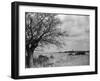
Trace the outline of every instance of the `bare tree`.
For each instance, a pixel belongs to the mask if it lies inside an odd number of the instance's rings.
[[[62,45],[62,41],[60,41],[61,36],[64,36],[65,32],[61,32],[61,31],[58,27],[57,29],[57,25],[61,23],[59,19],[57,18],[57,14],[43,13],[26,12],[25,15],[25,19],[26,17],[25,22],[25,37],[26,53],[27,53],[26,56],[26,63],[27,67],[31,67],[31,63],[30,60],[33,59],[34,51],[38,46],[42,46],[43,47],[45,45],[49,44],[53,44],[57,46],[58,47],[60,47]]]

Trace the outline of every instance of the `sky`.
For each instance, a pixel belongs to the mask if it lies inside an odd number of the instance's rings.
[[[74,50],[89,50],[89,42],[90,44],[89,39],[90,38],[89,35],[90,31],[89,33],[90,28],[89,23],[89,16],[83,15],[58,15],[56,16],[60,19],[61,23],[61,24],[57,26],[57,27],[61,29],[61,31],[64,31],[68,33],[68,36],[64,37],[63,39],[66,45],[62,48],[58,49],[56,46],[52,45],[49,46],[45,48],[45,52],[48,52],[53,51],[51,52],[56,51],[60,50],[59,51]]]

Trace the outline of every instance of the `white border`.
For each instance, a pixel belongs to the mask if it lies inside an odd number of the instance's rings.
[[[79,9],[65,8],[61,8],[47,7],[31,6],[19,6],[19,74],[20,76],[27,75],[33,75],[48,74],[63,73],[69,73],[80,72],[95,71],[95,11],[93,10],[83,9]],[[57,13],[72,14],[79,14],[90,15],[90,65],[86,66],[73,66],[61,67],[45,68],[37,68],[25,69],[25,12],[38,12],[53,13]]]

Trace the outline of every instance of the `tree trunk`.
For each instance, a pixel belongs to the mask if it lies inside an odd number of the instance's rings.
[[[33,53],[35,52],[30,51],[29,53],[28,51],[25,61],[26,59],[26,67],[29,68],[33,66]]]
[[[30,44],[32,45],[30,48],[28,44],[26,47],[27,55],[25,57],[26,67],[29,68],[33,67],[33,59],[34,51],[37,46],[36,44],[34,45]]]

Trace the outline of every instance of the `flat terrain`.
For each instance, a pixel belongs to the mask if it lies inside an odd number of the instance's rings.
[[[64,54],[60,55],[57,55],[55,59],[53,60],[55,60],[54,65],[55,66],[71,66],[84,65],[89,65],[89,55],[69,55]]]
[[[44,54],[34,54],[37,55],[43,55],[48,57],[53,56],[53,58],[49,58],[49,61],[47,63],[47,66],[44,67],[55,67],[68,66],[76,66],[89,65],[89,54],[85,55],[70,55],[67,53],[46,53]],[[52,65],[48,66],[50,63]],[[42,67],[44,66],[40,66],[38,67]]]

